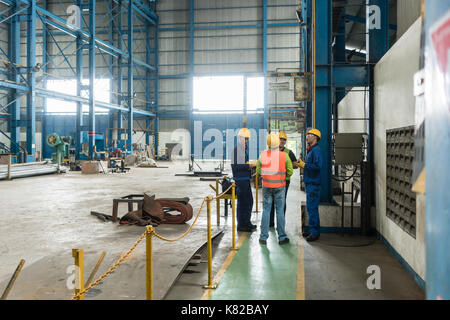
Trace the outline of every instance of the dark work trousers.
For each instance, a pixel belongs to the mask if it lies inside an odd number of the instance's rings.
[[[290,183],[290,180],[286,180],[285,197],[284,216],[286,212],[287,200],[287,195]],[[270,226],[274,226],[274,209],[275,211],[274,203],[272,203],[272,205],[270,215]]]
[[[309,226],[310,234],[315,236],[320,234],[320,222],[319,213],[318,209],[320,200],[320,189],[321,189],[320,185],[309,184],[305,184],[306,196],[306,207],[308,215],[309,221]]]
[[[251,216],[253,205],[253,198],[250,180],[246,181],[236,181],[237,207],[237,228],[249,228],[251,224]]]

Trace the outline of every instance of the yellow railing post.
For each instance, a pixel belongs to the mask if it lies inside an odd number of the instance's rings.
[[[153,300],[153,269],[152,248],[152,238],[154,229],[150,224],[148,227],[147,225],[146,242],[146,300]]]
[[[73,249],[72,252],[73,256],[75,259],[75,267],[76,265],[75,273],[76,271],[75,278],[75,295],[84,290],[84,260],[83,249]],[[84,294],[79,296],[78,300],[84,300]]]
[[[94,278],[95,275],[98,270],[100,265],[104,258],[107,252],[103,251],[97,262],[97,263],[91,273],[88,279],[85,284],[85,287],[88,287]]]
[[[211,289],[215,289],[217,285],[213,285],[212,280],[212,249],[211,228],[211,203],[212,197],[208,196],[207,199],[207,239],[208,261],[208,284],[203,288]]]
[[[8,295],[20,272],[25,262],[24,258],[23,260],[22,258],[14,273],[7,286],[0,299],[1,300],[6,300]]]
[[[217,216],[217,225],[220,225],[220,199],[218,198],[219,192],[219,179],[216,179],[216,200]]]
[[[10,180],[11,180],[11,173],[12,159],[12,155],[9,155],[8,164],[8,174],[7,179]]]
[[[236,239],[235,241],[236,235],[236,187],[234,183],[233,182],[232,189],[232,250],[237,250],[236,245]]]

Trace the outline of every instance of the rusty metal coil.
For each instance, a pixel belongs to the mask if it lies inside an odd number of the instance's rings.
[[[163,200],[161,199],[154,199],[164,208],[170,208],[181,213],[178,215],[173,215],[169,213],[165,212],[164,217],[163,224],[181,224],[186,222],[193,218],[193,208],[189,203],[185,204],[180,202]]]

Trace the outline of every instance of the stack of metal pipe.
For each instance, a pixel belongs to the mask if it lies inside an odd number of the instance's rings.
[[[0,180],[28,177],[41,175],[52,174],[59,172],[66,172],[66,168],[51,163],[45,162],[35,162],[37,163],[32,163],[9,165],[0,165]]]

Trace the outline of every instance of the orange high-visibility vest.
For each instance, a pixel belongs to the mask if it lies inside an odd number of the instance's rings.
[[[286,184],[286,158],[287,154],[278,150],[267,150],[261,153],[261,166],[262,186],[269,188],[283,188]]]

